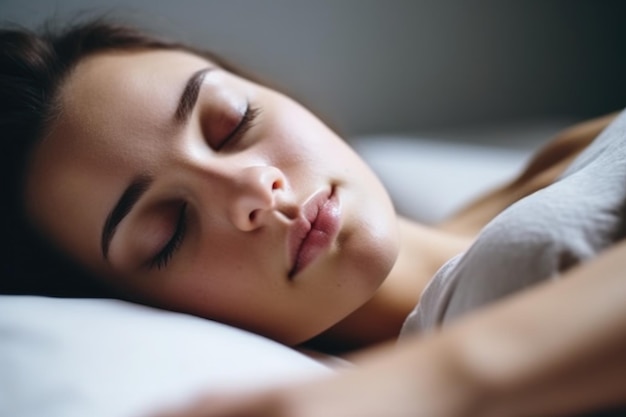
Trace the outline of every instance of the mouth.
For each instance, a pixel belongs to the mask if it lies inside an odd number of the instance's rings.
[[[303,206],[303,216],[294,225],[289,237],[289,247],[291,263],[291,267],[287,278],[292,279],[315,260],[331,246],[339,230],[341,214],[340,202],[334,185],[330,190],[324,190],[313,195]]]

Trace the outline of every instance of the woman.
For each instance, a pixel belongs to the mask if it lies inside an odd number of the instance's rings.
[[[290,98],[241,76],[213,56],[125,28],[95,21],[41,37],[26,31],[3,31],[1,68],[4,188],[10,196],[2,217],[8,236],[15,244],[6,261],[11,279],[37,275],[72,277],[78,283],[9,282],[4,292],[28,291],[61,294],[92,294],[99,289],[78,287],[93,283],[130,299],[218,320],[262,334],[292,346],[304,344],[323,350],[343,352],[394,339],[430,279],[446,261],[468,249],[482,227],[511,204],[552,183],[611,120],[613,115],[572,128],[541,150],[520,177],[481,199],[436,229],[397,218],[384,188],[356,154],[315,116]],[[591,262],[564,271],[564,279],[539,286],[501,303],[495,303],[447,326],[445,330],[411,338],[400,347],[383,346],[352,358],[364,366],[333,379],[265,394],[220,410],[202,405],[181,415],[293,415],[301,416],[506,415],[558,414],[607,406],[624,400],[623,386],[626,364],[621,354],[626,340],[625,310],[615,295],[624,295],[622,244],[616,244]],[[589,295],[608,300],[604,309],[581,308]],[[549,336],[559,327],[562,337],[556,342]],[[595,378],[577,378],[591,371]]]

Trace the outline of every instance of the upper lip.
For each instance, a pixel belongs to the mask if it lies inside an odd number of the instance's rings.
[[[313,194],[303,205],[301,211],[301,215],[297,217],[289,231],[288,240],[289,257],[291,267],[287,276],[292,277],[296,271],[297,267],[298,256],[302,246],[313,226],[319,214],[321,208],[332,196],[333,188],[319,191]]]

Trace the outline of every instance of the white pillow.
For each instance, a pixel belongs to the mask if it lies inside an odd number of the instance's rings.
[[[498,144],[453,142],[434,139],[416,139],[415,137],[396,135],[358,137],[350,141],[352,145],[377,174],[387,189],[399,213],[427,224],[432,224],[445,219],[475,197],[503,183],[521,171],[540,142],[535,138],[523,146],[512,146],[505,143]]]
[[[121,417],[142,415],[163,405],[174,404],[213,389],[234,388],[251,388],[331,373],[330,368],[294,350],[256,335],[211,321],[173,312],[163,311],[116,300],[70,299],[2,295],[0,299],[0,416],[15,417]]]

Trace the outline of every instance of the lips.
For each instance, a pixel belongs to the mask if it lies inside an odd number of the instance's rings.
[[[338,232],[340,224],[340,204],[335,188],[315,193],[303,206],[303,215],[295,221],[289,235],[289,249],[292,266],[287,276],[291,279],[311,263],[326,250],[330,247]]]

